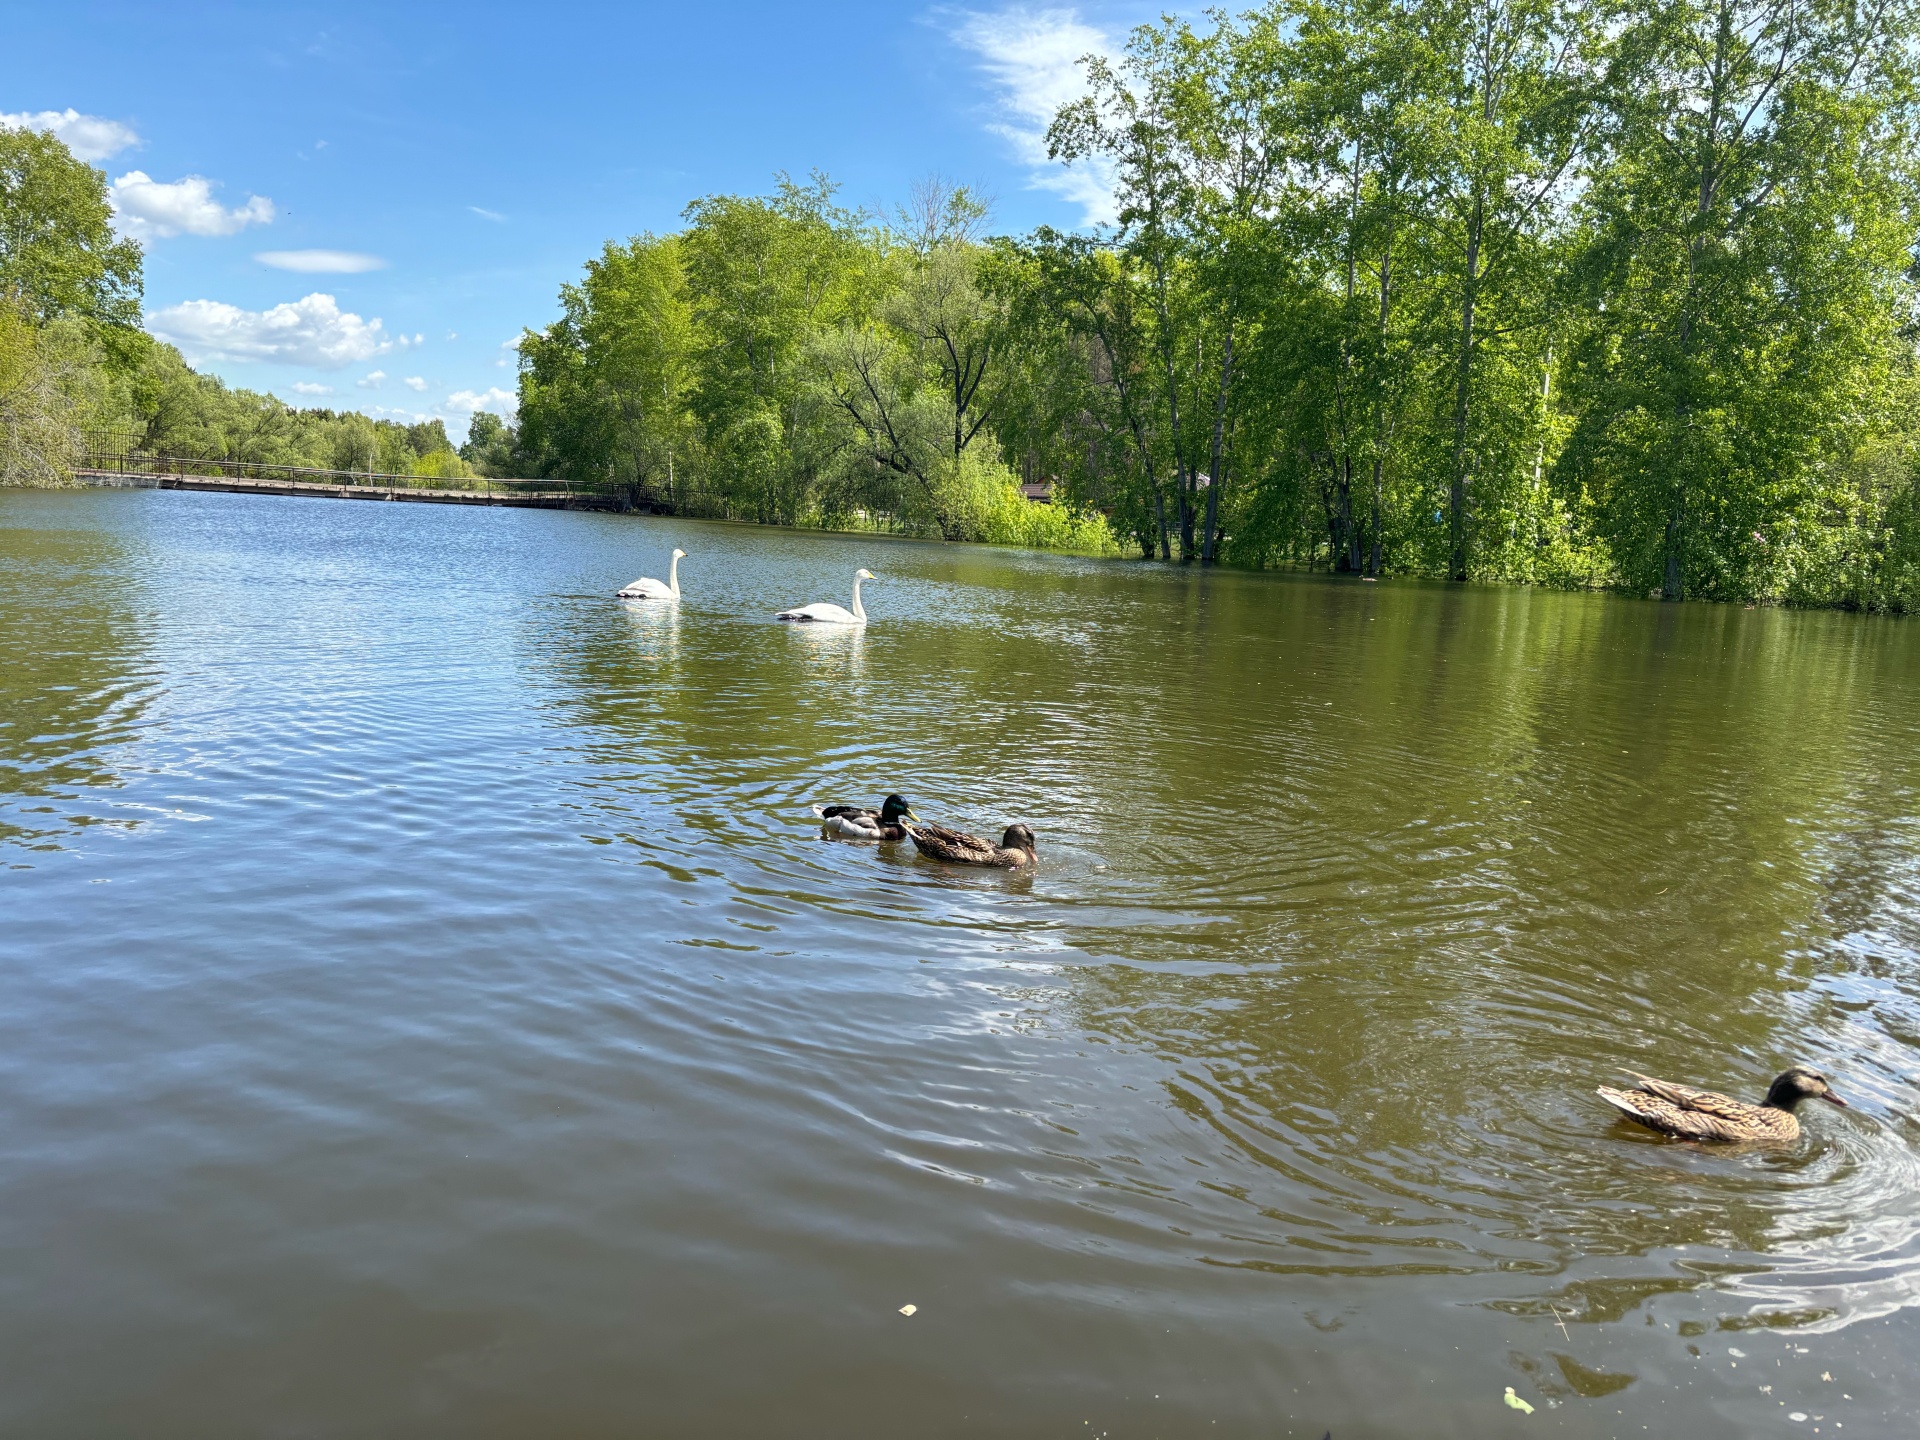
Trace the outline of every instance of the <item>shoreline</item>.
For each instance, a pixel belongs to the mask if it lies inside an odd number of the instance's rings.
[[[303,498],[391,501],[626,514],[822,534],[1009,550],[1089,560],[1114,561],[1205,574],[1201,567],[1154,559],[978,541],[952,541],[880,530],[842,530],[825,527],[769,525],[765,522],[717,516],[698,516],[621,504],[615,497],[580,493],[524,493],[250,479],[197,475],[138,473],[76,468],[76,487],[18,487],[24,489],[102,488],[107,489],[161,489]],[[1748,601],[1689,598],[1676,603],[1605,584],[1572,587],[1534,584],[1522,581],[1469,581],[1467,585],[1501,589],[1533,589],[1667,603],[1851,615],[1888,619],[1909,619],[1913,612],[1840,605],[1798,605],[1773,599]],[[1295,566],[1248,567],[1217,562],[1211,569],[1244,574],[1298,575],[1355,584],[1382,583],[1459,588],[1454,583],[1423,575],[1389,575],[1375,579]]]

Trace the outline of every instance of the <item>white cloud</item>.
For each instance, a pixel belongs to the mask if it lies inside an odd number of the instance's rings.
[[[478,206],[470,205],[466,207],[473,213],[483,218],[496,223],[503,223],[506,217],[501,213]]]
[[[1082,209],[1085,225],[1112,223],[1117,217],[1113,196],[1114,174],[1110,161],[1092,160],[1064,166],[1047,158],[1046,132],[1059,108],[1086,93],[1081,58],[1089,53],[1110,52],[1116,47],[1103,32],[1081,21],[1076,10],[1011,8],[997,13],[966,13],[952,38],[979,58],[979,66],[995,89],[998,117],[987,127],[1010,143],[1017,159],[1032,171],[1031,185],[1057,193]]]
[[[375,369],[356,382],[357,388],[376,389],[381,387],[387,377],[384,371]]]
[[[463,390],[451,393],[444,403],[444,410],[468,415],[483,410],[489,410],[511,419],[517,408],[517,394],[494,386],[483,391]]]
[[[64,111],[18,112],[0,112],[0,129],[22,130],[27,129],[49,132],[61,139],[78,159],[89,161],[107,158],[122,150],[139,144],[139,136],[130,126],[107,118],[82,114],[69,107]]]
[[[416,392],[424,392],[427,387],[426,381],[421,377],[406,377],[402,382],[408,387]]]
[[[140,238],[187,233],[204,236],[232,235],[251,223],[271,223],[275,213],[271,200],[251,195],[244,205],[229,211],[212,198],[212,183],[201,176],[188,176],[176,182],[158,182],[137,169],[114,180],[111,191],[112,204],[125,232]]]
[[[259,252],[255,256],[256,261],[271,268],[302,273],[354,274],[385,268],[387,261],[371,254],[325,249]]]
[[[309,382],[296,382],[290,387],[295,393],[306,396],[321,396],[333,394],[333,387],[328,385]]]
[[[296,302],[280,304],[266,311],[249,311],[213,300],[190,301],[154,312],[148,326],[157,335],[178,345],[190,360],[270,361],[332,370],[369,359],[392,348],[393,342],[384,335],[381,319],[365,320],[353,313],[341,311],[332,295],[313,293]]]

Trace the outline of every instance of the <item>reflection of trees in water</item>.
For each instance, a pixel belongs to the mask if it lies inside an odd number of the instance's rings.
[[[1571,1280],[1563,1308],[1607,1314],[1635,1296],[1697,1283],[1648,1253],[1688,1243],[1748,1256],[1847,1227],[1849,1210],[1870,1203],[1909,1169],[1906,1156],[1849,1145],[1849,1130],[1797,1157],[1702,1157],[1631,1137],[1582,1097],[1620,1063],[1754,1092],[1785,1061],[1807,1055],[1840,1066],[1805,992],[1815,951],[1829,938],[1822,837],[1851,822],[1862,773],[1912,775],[1911,748],[1862,719],[1876,664],[1790,617],[1686,613],[1555,595],[1325,591],[1284,614],[1265,666],[1247,627],[1216,602],[1192,643],[1217,648],[1205,693],[1221,717],[1273,716],[1273,724],[1194,726],[1188,742],[1205,765],[1141,762],[1187,809],[1160,795],[1139,811],[1165,864],[1161,890],[1093,908],[1075,941],[1092,952],[1181,964],[1078,967],[1064,973],[1078,1025],[1159,1057],[1172,1107],[1216,1133],[1231,1158],[1209,1182],[1259,1216],[1260,1250],[1232,1263],[1339,1273],[1497,1266],[1560,1272],[1585,1257],[1622,1257]]]
[[[104,529],[70,530],[15,525],[0,529],[0,653],[8,657],[0,669],[0,843],[32,850],[64,849],[64,839],[89,826],[134,824],[133,820],[90,813],[89,791],[118,788],[124,783],[114,766],[114,748],[131,740],[151,695],[146,636],[131,604],[131,561],[125,540]]]

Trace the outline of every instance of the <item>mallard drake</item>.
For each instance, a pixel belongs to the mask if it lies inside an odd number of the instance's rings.
[[[908,803],[900,794],[890,794],[878,809],[845,805],[811,806],[814,814],[822,818],[824,831],[844,839],[870,841],[896,841],[906,838],[906,830],[901,819],[916,820]]]
[[[950,863],[1013,869],[1037,866],[1034,833],[1025,824],[1016,824],[1007,828],[999,845],[964,832],[935,824],[908,824],[903,827],[920,853],[932,859]]]
[[[1756,1105],[1627,1071],[1641,1083],[1629,1091],[1599,1086],[1597,1093],[1629,1119],[1662,1133],[1695,1141],[1788,1143],[1799,1139],[1802,1130],[1794,1109],[1802,1099],[1818,1098],[1843,1107],[1848,1103],[1832,1092],[1826,1077],[1808,1068],[1796,1065],[1775,1078],[1763,1102]]]

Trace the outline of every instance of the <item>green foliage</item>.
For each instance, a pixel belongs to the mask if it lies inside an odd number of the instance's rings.
[[[53,486],[71,483],[73,466],[82,445],[70,385],[71,369],[63,365],[52,335],[36,324],[26,306],[17,300],[0,296],[0,486]]]
[[[432,450],[412,460],[406,472],[416,477],[452,481],[463,481],[476,478],[476,472],[450,447]]]
[[[784,178],[770,197],[708,196],[689,206],[683,233],[610,244],[561,295],[561,318],[521,342],[520,455],[537,471],[682,511],[782,524],[871,527],[957,539],[989,538],[1101,552],[1113,544],[1104,521],[1062,511],[1038,519],[1003,464],[994,424],[1010,393],[1011,295],[998,276],[1002,253],[976,239],[986,207],[966,189],[928,181],[890,224],[837,206],[832,185],[817,176],[805,185]]]
[[[477,475],[493,478],[504,478],[516,475],[518,431],[499,416],[487,411],[476,411],[471,419],[467,441],[460,447],[459,456],[469,464]]]
[[[969,513],[975,518],[975,537],[988,543],[1102,556],[1120,555],[1124,548],[1104,517],[1097,512],[1077,510],[1067,503],[1037,504],[1023,497],[1013,473],[1000,462],[987,458],[977,450],[969,450],[961,463],[962,481],[969,491]]]
[[[142,255],[137,243],[114,238],[105,173],[74,158],[58,137],[43,132],[0,128],[0,295],[12,295],[38,323],[76,315],[104,325],[130,329],[139,323],[142,291]]]
[[[1586,245],[1578,275],[1589,303],[1570,374],[1577,417],[1563,473],[1592,497],[1595,526],[1609,541],[1624,585],[1719,598],[1808,595],[1810,575],[1829,572],[1862,517],[1845,482],[1846,461],[1888,415],[1889,386],[1913,355],[1898,329],[1912,298],[1905,272],[1915,226],[1911,169],[1911,14],[1818,3],[1785,9],[1746,0],[1686,1],[1648,13],[1623,38],[1636,84],[1619,101],[1620,135],[1582,205]]]

